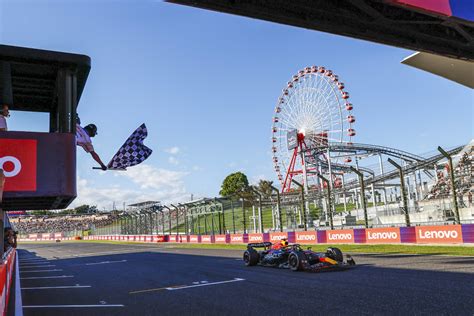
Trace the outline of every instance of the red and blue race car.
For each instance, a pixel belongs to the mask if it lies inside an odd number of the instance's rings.
[[[344,260],[344,256],[340,248],[330,247],[324,252],[313,252],[311,248],[303,249],[300,244],[296,244],[280,246],[269,242],[262,243],[251,243],[247,245],[247,249],[243,255],[244,263],[248,266],[253,266],[257,265],[271,267],[288,268],[294,271],[306,271],[317,272],[330,270],[345,269],[355,266],[355,261],[350,255],[346,255],[346,260]],[[264,248],[259,251],[256,248]]]

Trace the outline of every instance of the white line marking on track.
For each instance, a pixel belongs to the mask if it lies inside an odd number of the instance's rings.
[[[127,262],[127,260],[121,260],[119,261],[105,261],[101,262],[89,263],[84,264],[86,265],[97,265],[102,264],[117,263]]]
[[[111,304],[107,305],[24,305],[23,308],[87,308],[106,307],[124,307],[124,305],[120,304]]]
[[[35,290],[52,289],[60,289],[85,288],[89,288],[92,286],[88,285],[84,286],[78,285],[73,285],[71,286],[60,286],[42,287],[24,287],[20,289],[23,290]]]
[[[171,291],[172,291],[190,288],[206,286],[222,284],[227,283],[243,281],[246,279],[236,278],[232,279],[234,280],[221,281],[219,282],[203,283],[195,285],[182,286],[178,287],[171,287],[165,289]]]
[[[50,272],[59,271],[63,271],[63,269],[51,269],[49,270],[42,270],[26,271],[20,271],[20,273],[29,273],[44,272]]]
[[[71,278],[75,276],[71,275],[62,275],[60,276],[54,276],[38,277],[30,277],[20,278],[21,280],[25,280],[42,279],[48,279],[65,278]]]

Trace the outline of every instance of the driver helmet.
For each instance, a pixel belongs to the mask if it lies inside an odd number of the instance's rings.
[[[288,246],[288,242],[286,238],[283,239],[282,240],[281,238],[280,243],[282,247],[286,247]]]

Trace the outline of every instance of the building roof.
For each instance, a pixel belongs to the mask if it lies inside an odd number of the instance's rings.
[[[417,52],[402,60],[402,63],[434,74],[453,81],[470,88],[474,90],[474,62],[470,62],[462,60],[445,57],[421,52]]]
[[[131,204],[130,204],[127,206],[134,207],[139,207],[148,206],[156,204],[160,204],[160,201],[144,201],[146,202],[142,202]]]
[[[91,67],[91,61],[90,57],[83,55],[11,46],[4,45],[0,45],[0,91],[0,103],[11,105],[9,109],[19,111],[50,112],[55,109],[57,102],[56,84],[58,75],[58,70],[66,68],[76,72],[77,76],[77,102],[79,102]],[[10,81],[11,87],[8,86]]]

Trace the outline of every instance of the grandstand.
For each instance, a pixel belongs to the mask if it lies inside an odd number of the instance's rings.
[[[82,231],[104,227],[111,224],[119,218],[118,214],[109,213],[109,214],[75,215],[45,216],[20,216],[15,218],[11,218],[10,222],[12,226],[20,235],[24,235],[38,233],[66,233],[76,231]]]

